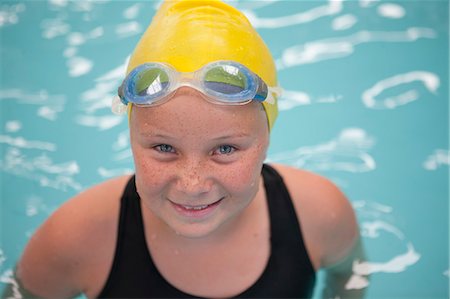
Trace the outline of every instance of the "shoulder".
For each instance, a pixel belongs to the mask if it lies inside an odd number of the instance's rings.
[[[83,283],[79,273],[96,257],[97,253],[106,254],[103,247],[107,244],[114,246],[121,196],[130,176],[121,176],[104,182],[87,189],[64,203],[41,225],[28,242],[18,266],[18,275],[24,287],[38,295],[45,297],[67,297],[83,291]],[[113,255],[114,247],[105,255]]]
[[[281,175],[288,189],[294,204],[302,228],[302,232],[312,260],[316,260],[316,267],[327,267],[337,263],[344,259],[351,251],[359,236],[357,223],[354,211],[349,201],[343,193],[336,185],[326,178],[314,173],[279,164],[273,166]]]
[[[87,189],[65,202],[51,215],[37,231],[40,234],[49,232],[60,233],[53,236],[58,238],[59,241],[66,241],[71,242],[82,241],[91,234],[84,233],[96,229],[102,230],[104,226],[117,219],[120,206],[120,200],[126,185],[130,178],[130,175],[118,177],[102,182]],[[64,231],[74,233],[79,231],[82,233],[77,233],[68,238]]]

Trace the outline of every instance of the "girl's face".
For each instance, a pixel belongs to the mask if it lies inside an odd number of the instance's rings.
[[[269,136],[266,116],[261,104],[254,102],[240,106],[226,106],[210,103],[197,91],[187,87],[181,87],[176,93],[174,97],[162,105],[149,108],[133,107],[130,123],[130,136],[136,171],[136,187],[144,205],[165,224],[178,234],[188,237],[203,237],[213,232],[242,212],[255,196],[259,188],[261,169],[267,151]]]

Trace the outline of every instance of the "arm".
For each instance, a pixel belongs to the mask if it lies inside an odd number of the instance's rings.
[[[325,284],[320,298],[363,298],[365,291],[365,285],[355,288],[350,281],[355,278],[352,267],[355,260],[365,260],[365,253],[360,236],[355,214],[349,202],[343,193],[335,186],[330,181],[328,186],[324,188],[328,191],[327,207],[334,212],[333,217],[325,217],[322,228],[323,232],[323,238],[322,242],[323,246],[323,254],[321,260],[321,267],[325,273]],[[367,279],[367,277],[360,277],[361,281]]]
[[[66,249],[69,246],[77,246],[68,239],[72,231],[65,230],[66,226],[64,222],[65,211],[63,209],[55,212],[37,231],[30,240],[11,278],[10,282],[6,287],[1,298],[69,298],[74,297],[82,292],[74,284],[74,277],[76,266],[76,261],[70,257],[71,251]]]
[[[277,163],[276,167],[282,174],[296,206],[297,213],[302,221],[302,230],[311,260],[316,269],[322,268],[326,274],[325,287],[321,290],[323,298],[362,298],[364,290],[350,290],[346,289],[349,279],[353,276],[352,267],[353,260],[357,259],[364,260],[364,253],[359,236],[359,231],[354,211],[346,196],[329,180],[317,174],[283,165]]]
[[[113,261],[116,238],[116,230],[120,205],[120,198],[125,185],[131,176],[122,176],[101,183],[86,190],[66,202],[53,213],[36,232],[29,241],[18,264],[15,272],[2,297],[7,298],[12,294],[14,298],[21,298],[14,295],[17,291],[21,293],[23,298],[67,298],[74,297],[83,292],[87,293],[94,290],[106,279],[109,263]]]
[[[2,293],[1,298],[4,299],[17,298],[34,299],[38,299],[43,297],[41,297],[36,295],[31,292],[25,288],[21,281],[17,276],[17,267],[12,273],[12,277],[8,277],[8,279],[7,284]]]
[[[365,260],[365,253],[361,239],[359,237],[356,243],[347,257],[335,264],[324,268],[325,274],[325,282],[324,287],[321,291],[321,298],[337,298],[335,297],[343,298],[364,298],[366,287],[362,284],[358,289],[351,286],[350,282],[354,276],[352,269],[353,262],[356,260]],[[364,276],[361,281],[360,284],[368,283],[368,277]]]

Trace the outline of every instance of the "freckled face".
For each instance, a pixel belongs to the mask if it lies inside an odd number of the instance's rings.
[[[162,105],[149,108],[133,107],[130,123],[130,136],[136,171],[136,182],[137,190],[145,206],[166,225],[179,234],[188,237],[200,237],[205,236],[229,223],[246,208],[258,192],[262,165],[265,158],[269,140],[267,119],[260,103],[253,102],[243,106],[225,106],[211,103],[205,100],[199,92],[183,86],[177,92],[174,97]]]

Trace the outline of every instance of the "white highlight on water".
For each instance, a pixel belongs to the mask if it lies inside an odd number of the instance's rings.
[[[40,197],[36,195],[30,195],[26,200],[26,214],[28,217],[32,217],[39,214],[40,213],[45,213],[45,215],[49,215],[57,208],[56,206],[52,208],[51,208],[46,205],[44,200]]]
[[[78,48],[74,47],[68,47],[70,48],[66,48],[63,53],[63,56],[67,58],[71,58],[75,56],[77,54],[78,50]]]
[[[55,19],[46,19],[41,22],[41,28],[43,29],[42,33],[42,37],[46,39],[52,39],[59,36],[65,35],[70,32],[70,25],[64,21],[63,17],[59,16]]]
[[[296,25],[311,22],[320,18],[340,13],[342,10],[342,0],[330,0],[327,5],[322,5],[309,10],[310,11],[302,12],[292,15],[273,18],[259,18],[254,11],[247,10],[242,10],[252,25],[256,28],[278,28]]]
[[[95,112],[100,109],[108,108],[108,115],[111,115],[110,109],[112,100],[115,94],[117,94],[117,89],[126,72],[126,68],[129,57],[122,64],[115,68],[102,75],[94,80],[96,85],[91,88],[85,91],[81,94],[82,105],[81,109],[86,113],[91,114]]]
[[[231,5],[236,7],[237,8],[241,11],[252,10],[257,9],[271,5],[279,2],[283,0],[275,0],[255,1],[245,1],[239,2],[235,0],[226,0],[223,2],[226,2]]]
[[[345,285],[345,289],[349,290],[354,289],[362,289],[367,287],[370,285],[369,280],[365,277],[358,275],[353,274]]]
[[[397,19],[403,18],[406,14],[405,9],[401,6],[397,4],[391,3],[386,3],[379,5],[377,8],[377,13],[381,16],[386,18]]]
[[[361,289],[368,286],[369,282],[366,276],[376,273],[396,273],[404,271],[409,267],[418,262],[421,256],[420,254],[416,252],[411,242],[406,241],[405,234],[393,224],[395,219],[391,212],[393,211],[392,207],[376,202],[363,200],[359,200],[352,203],[354,208],[358,214],[358,218],[367,219],[371,221],[360,220],[361,235],[366,238],[377,239],[382,237],[382,232],[394,235],[401,243],[406,245],[407,249],[406,253],[400,254],[392,257],[383,262],[364,261],[356,260],[353,261],[353,274],[346,285],[346,289]],[[391,219],[392,224],[385,221],[387,217]]]
[[[7,5],[6,3],[1,4],[0,11],[0,28],[9,25],[14,25],[18,23],[19,21],[19,13],[21,13],[26,10],[26,7],[24,3],[15,4],[11,5]]]
[[[80,12],[89,12],[93,10],[94,5],[98,3],[102,3],[102,1],[70,1],[71,7],[72,5],[72,10]]]
[[[409,103],[418,99],[419,98],[419,94],[417,90],[413,89],[395,96],[389,96],[385,98],[377,99],[377,96],[388,89],[402,85],[412,83],[416,81],[422,82],[427,90],[435,95],[440,85],[440,79],[436,74],[425,71],[412,71],[410,72],[396,75],[382,80],[363,92],[362,96],[362,100],[365,106],[372,109],[392,109]]]
[[[427,157],[427,158],[423,163],[423,167],[427,170],[431,170],[429,171],[435,170],[442,166],[449,166],[450,164],[450,151],[445,149],[436,149],[431,155]]]
[[[110,110],[111,106],[111,101],[117,92],[117,88],[126,71],[127,60],[124,63],[95,79],[95,86],[90,89],[83,92],[81,96],[82,104],[81,108],[85,114],[79,115],[76,118],[76,122],[81,125],[89,127],[94,127],[100,130],[106,130],[118,125],[126,118],[121,116],[113,115]],[[107,108],[107,114],[102,116],[91,115],[98,110]]]
[[[58,164],[53,164],[53,163],[50,158],[44,155],[42,155],[42,156],[35,159],[34,158],[34,163],[35,167],[47,173],[52,174],[73,175],[79,173],[79,168],[78,164],[74,161]]]
[[[130,143],[128,130],[126,130],[119,133],[115,142],[113,143],[112,148],[115,151],[119,151],[129,147]]]
[[[74,33],[70,33],[67,38],[67,41],[70,46],[78,46],[83,44],[86,42],[86,38],[85,37],[82,33],[78,32],[72,32]]]
[[[117,92],[117,87],[120,83],[116,80],[106,81],[96,81],[94,87],[86,91],[81,94],[82,105],[81,109],[86,113],[91,114],[101,109],[108,109],[108,114],[112,113],[111,112],[111,103],[113,98]]]
[[[365,8],[373,6],[375,3],[381,1],[379,0],[360,0],[359,3],[360,6]]]
[[[362,128],[348,128],[341,131],[338,137],[328,142],[318,145],[301,147],[295,150],[283,152],[269,156],[268,162],[280,162],[292,165],[295,167],[322,171],[327,170],[355,172],[367,172],[375,169],[376,165],[375,161],[366,151],[372,147],[375,141]]]
[[[7,269],[0,277],[0,282],[4,283],[5,284],[10,284],[12,285],[13,297],[11,298],[15,299],[19,299],[23,298],[23,297],[19,290],[19,284],[14,277],[14,274],[12,269]]]
[[[104,35],[104,30],[102,26],[99,26],[86,33],[76,32],[70,33],[67,37],[67,43],[69,47],[64,51],[64,56],[69,58],[66,63],[69,69],[69,76],[74,77],[78,77],[86,74],[90,72],[93,66],[93,62],[85,57],[75,56],[76,52],[78,51],[78,47],[84,44],[89,40],[96,39]],[[82,6],[81,10],[85,9]],[[88,10],[91,8],[85,8]]]
[[[142,27],[139,23],[135,21],[131,21],[131,22],[119,24],[116,27],[115,32],[117,36],[117,38],[123,38],[131,36],[136,35],[142,32]]]
[[[69,76],[74,77],[78,77],[86,74],[89,73],[93,66],[93,62],[90,60],[86,58],[80,57],[72,57],[67,61],[67,65],[69,68]]]
[[[4,157],[1,157],[0,164],[0,170],[10,173],[17,176],[22,177],[39,182],[41,186],[44,186],[66,191],[68,187],[78,190],[81,190],[81,185],[74,180],[72,177],[80,172],[78,164],[74,161],[72,161],[56,164],[45,153],[41,153],[39,156],[29,157],[18,148],[14,147],[9,147],[5,152]]]
[[[284,90],[283,93],[282,97],[280,98],[278,103],[278,107],[280,111],[287,110],[291,109],[297,106],[306,105],[307,105],[311,104],[311,100],[308,94],[304,92],[298,91],[292,91]]]
[[[331,26],[333,30],[337,31],[346,30],[352,27],[357,23],[357,19],[354,15],[350,14],[346,14],[338,17],[333,20]]]
[[[37,115],[41,117],[49,120],[54,121],[57,119],[57,115],[60,111],[55,110],[48,106],[42,106],[44,107],[40,107],[37,111]]]
[[[319,96],[316,101],[318,103],[335,103],[341,100],[343,97],[342,95],[328,94],[330,95]]]
[[[0,249],[0,266],[2,266],[4,262],[5,260],[6,262],[6,258],[2,249]]]
[[[80,115],[76,117],[76,122],[81,125],[88,127],[92,127],[96,128],[101,131],[105,130],[110,129],[118,125],[122,122],[124,118],[123,117],[114,115],[100,116],[99,116]]]
[[[352,269],[354,274],[352,276],[345,286],[346,289],[361,289],[367,287],[369,283],[367,279],[364,277],[374,273],[397,273],[405,271],[409,267],[415,264],[420,260],[421,256],[420,254],[416,252],[412,244],[410,243],[407,244],[408,250],[406,253],[398,255],[386,262],[370,262],[366,261],[362,262],[358,260],[354,261]]]
[[[103,167],[99,167],[97,170],[98,174],[103,178],[108,178],[115,177],[123,175],[126,175],[134,173],[134,170],[129,168],[108,169],[107,169]]]
[[[0,135],[0,145],[1,143],[20,148],[29,149],[35,149],[51,151],[56,151],[56,146],[55,144],[43,141],[31,141],[19,136],[20,137],[13,137],[6,135]]]
[[[125,19],[135,19],[138,15],[141,10],[142,10],[143,6],[143,4],[141,3],[137,3],[133,5],[132,5],[123,11],[123,15]]]
[[[69,2],[69,0],[48,0],[49,4],[57,7],[66,7]]]
[[[5,125],[5,131],[7,132],[14,133],[19,131],[22,127],[22,123],[19,121],[7,121]]]
[[[368,238],[378,238],[380,234],[379,231],[382,230],[389,232],[395,235],[398,239],[403,240],[405,239],[405,237],[401,230],[394,226],[384,221],[378,220],[371,222],[365,221],[361,223],[361,235]]]
[[[380,221],[380,219],[386,220],[389,222],[384,222],[388,226],[395,221],[394,215],[392,213],[394,209],[390,206],[376,202],[367,200],[355,200],[357,201],[352,201],[352,205],[360,218],[365,219],[369,219],[372,221],[366,221],[367,225],[365,231],[361,234],[369,236],[374,236],[378,234],[378,230],[381,229],[391,232],[395,231],[397,232],[401,230],[391,225],[395,229],[383,229],[387,227],[385,226],[377,226],[376,224],[372,225],[373,221]],[[364,221],[360,220],[360,224]],[[401,235],[403,234],[399,234],[398,237]]]
[[[96,39],[104,35],[104,30],[102,26],[98,26],[89,32],[87,36],[88,36],[89,39]]]
[[[20,103],[42,105],[50,105],[56,107],[54,108],[59,108],[64,105],[66,98],[64,95],[49,95],[47,90],[43,89],[35,93],[28,93],[21,89],[2,89],[0,92],[0,100],[9,100],[13,99],[18,101]]]
[[[113,155],[113,161],[119,161],[128,160],[132,158],[132,152],[130,148],[128,148],[126,149],[121,151]]]
[[[98,26],[87,33],[75,32],[70,33],[67,38],[67,42],[69,45],[74,47],[79,46],[85,43],[89,40],[92,39],[96,39],[104,35],[104,30],[102,26]]]
[[[370,42],[409,42],[414,41],[420,38],[435,38],[437,35],[433,29],[425,28],[418,28],[412,27],[404,31],[390,31],[382,32],[360,31],[348,36],[313,41],[287,48],[283,52],[281,58],[276,60],[277,68],[280,70],[298,65],[314,63],[326,60],[341,58],[353,54],[357,45]]]
[[[0,100],[17,100],[18,103],[27,104],[42,105],[37,111],[37,115],[46,119],[54,121],[57,117],[57,114],[63,110],[65,101],[65,95],[49,95],[46,90],[42,90],[37,93],[27,93],[20,89],[8,89],[4,90],[0,90]]]
[[[289,110],[298,106],[308,105],[312,104],[321,103],[335,103],[343,98],[341,95],[337,95],[329,94],[331,95],[320,96],[313,98],[305,92],[289,90],[283,90],[283,96],[279,99],[278,104],[278,109],[281,111]]]
[[[38,209],[35,199],[35,197],[27,202],[26,209],[26,215],[30,217],[38,214]],[[35,202],[33,202],[34,200]]]
[[[356,201],[352,201],[352,206],[356,209],[368,209],[377,211],[385,214],[389,214],[393,212],[393,207],[389,206],[375,202],[363,200],[354,200]]]
[[[63,111],[66,98],[64,95],[49,95],[46,90],[42,90],[36,93],[27,93],[20,89],[8,89],[4,90],[0,90],[0,100],[17,100],[18,103],[27,104],[42,105],[37,111],[37,115],[48,120],[55,121],[57,117],[57,114]]]
[[[408,242],[407,247],[408,249],[406,253],[398,255],[386,262],[362,262],[356,261],[353,265],[353,270],[356,274],[363,275],[368,275],[379,272],[390,273],[397,273],[405,271],[409,267],[413,265],[419,261],[422,255],[416,252],[412,244]]]

